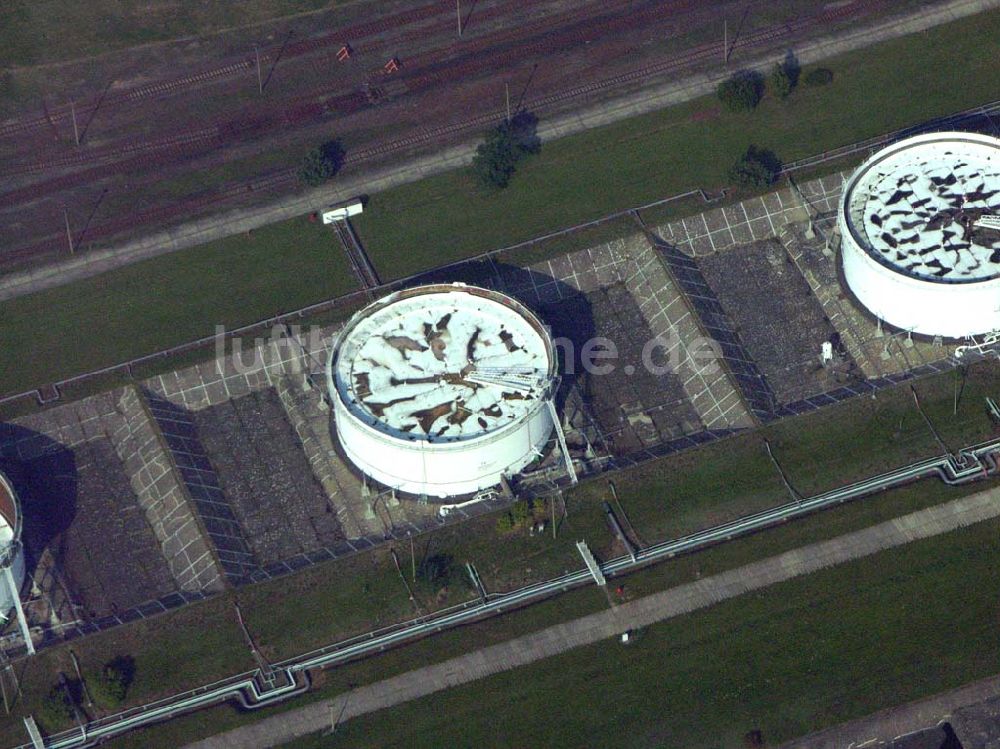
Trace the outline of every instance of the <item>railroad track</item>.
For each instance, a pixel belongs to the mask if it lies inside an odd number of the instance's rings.
[[[127,171],[133,168],[168,163],[174,156],[187,155],[224,145],[228,140],[222,136],[242,137],[255,128],[258,133],[273,127],[276,118],[285,123],[289,111],[294,111],[301,120],[325,117],[332,106],[342,111],[356,111],[370,104],[361,92],[353,92],[319,105],[303,102],[298,109],[286,110],[281,117],[259,117],[256,125],[247,125],[231,120],[189,133],[181,133],[152,145],[152,152],[144,152],[139,144],[128,144],[130,157],[123,151],[124,160],[61,176],[0,195],[0,202],[10,205],[38,199],[41,193],[69,187]],[[250,192],[264,193],[294,184],[294,169],[277,173],[178,202],[172,205],[133,213],[88,229],[84,238],[91,241],[111,236],[123,229],[193,214],[207,207]],[[703,44],[691,50],[637,69],[528,101],[524,106],[533,111],[541,111],[571,100],[657,76],[686,69],[718,55],[718,44]],[[346,155],[346,164],[359,164],[487,127],[504,116],[499,112],[488,112],[453,123],[425,129],[407,136],[353,150]],[[752,33],[739,45],[741,49],[775,43],[817,24],[841,20],[863,11],[883,6],[886,0],[856,0],[852,4],[831,9],[815,16],[790,23],[777,24]],[[33,253],[46,256],[64,246],[61,237],[3,254],[0,264],[8,266],[29,260]],[[413,76],[406,84],[412,87],[428,88],[441,80],[436,73]],[[492,65],[496,58],[489,58],[486,63],[480,58],[477,65]],[[112,160],[116,157],[110,150],[105,158]]]
[[[297,95],[292,99],[270,104],[262,111],[260,107],[249,108],[236,116],[219,119],[208,125],[196,125],[188,129],[148,141],[126,141],[95,148],[78,149],[54,157],[38,158],[37,147],[26,153],[28,158],[20,162],[8,158],[5,175],[13,177],[29,175],[51,170],[78,167],[127,157],[134,154],[212,142],[214,127],[221,132],[239,133],[247,129],[243,123],[261,120],[258,131],[274,130],[331,115],[349,114],[371,104],[360,86],[342,86],[337,87],[321,86]],[[520,29],[499,37],[491,36],[472,44],[464,44],[462,63],[435,68],[436,72],[414,79],[409,85],[411,93],[420,92],[438,83],[461,79],[471,67],[481,71],[503,63],[492,58],[476,61],[477,49],[507,43],[524,34]],[[250,61],[234,64],[181,79],[157,83],[105,98],[101,108],[132,98],[144,98],[149,92],[163,93],[222,76],[225,71],[243,70],[254,63]],[[440,57],[454,54],[453,47],[448,49],[408,58],[406,69],[418,71],[435,66]],[[485,9],[476,17],[483,19],[509,13],[512,7],[536,5],[540,0],[514,0],[504,5]],[[63,118],[69,118],[69,107],[61,111],[53,110],[32,122],[39,128],[58,130],[57,123]],[[558,28],[574,18],[578,24],[595,21],[579,21],[579,12],[553,17],[536,26],[540,29]],[[391,26],[391,19],[356,27],[358,32]],[[306,40],[311,49],[322,46],[315,40]],[[578,33],[561,43],[568,44],[582,36]],[[679,0],[685,6],[693,4],[693,0]],[[428,6],[440,10],[440,5]],[[2,138],[4,125],[0,125]]]
[[[340,28],[323,35],[271,47],[260,52],[261,66],[269,66],[319,52],[334,54],[343,44],[360,42],[379,35],[400,30],[439,17],[451,23],[454,11],[446,4],[435,2],[410,10]],[[248,74],[256,68],[256,58],[249,54],[242,58],[181,77],[162,80],[132,88],[111,92],[75,109],[79,118],[88,117],[96,111],[139,102],[180,92],[192,87]],[[46,109],[43,115],[0,122],[0,139],[35,132],[56,130],[71,127],[72,108],[69,103]],[[514,10],[535,6],[545,0],[509,0],[504,4],[483,9],[475,13],[476,22],[504,16]],[[414,31],[403,36],[409,40],[417,40],[422,32]]]
[[[23,176],[55,169],[64,169],[104,162],[122,161],[136,155],[165,151],[183,152],[226,145],[227,140],[237,140],[333,115],[349,114],[373,105],[360,90],[331,89],[323,87],[262,111],[250,110],[240,115],[150,141],[130,141],[20,164],[8,164],[6,171],[9,176]],[[517,57],[548,54],[565,47],[570,47],[593,35],[595,19],[590,18],[561,33],[544,33],[533,42],[521,45],[515,50],[507,49],[493,37],[487,39],[494,52],[471,52],[447,64],[426,64],[435,54],[415,57],[413,64],[417,72],[399,78],[410,94],[425,92],[437,85],[475,76],[508,64]],[[653,76],[683,69],[713,57],[718,51],[716,44],[704,44],[687,52],[638,69],[533,100],[529,105],[537,109]],[[741,46],[758,46],[788,37],[814,24],[828,22],[858,12],[859,7],[870,7],[882,0],[857,0],[852,5],[838,7],[816,17],[789,24],[779,24],[751,34]],[[679,0],[669,5],[654,3],[629,16],[611,16],[598,19],[603,34],[695,5],[694,0]],[[117,173],[141,165],[142,161],[130,161],[117,169],[104,172],[86,172],[75,178],[64,176],[49,182],[3,195],[5,203],[20,202],[46,190],[61,189],[92,180],[96,175]],[[481,124],[485,118],[478,117],[464,125],[448,125],[441,134],[459,132]],[[566,19],[560,16],[549,22],[557,29]],[[397,141],[406,144],[428,137],[423,135]],[[374,155],[393,151],[389,147],[370,150]]]

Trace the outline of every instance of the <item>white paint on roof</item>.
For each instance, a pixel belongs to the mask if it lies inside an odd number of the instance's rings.
[[[540,398],[546,397],[551,377],[550,345],[534,322],[509,305],[501,303],[502,296],[491,292],[492,298],[455,287],[447,290],[394,299],[370,309],[346,331],[338,344],[335,373],[337,392],[353,413],[380,431],[395,437],[440,442],[464,440],[487,434],[523,419],[535,410]]]
[[[852,229],[863,248],[881,262],[905,274],[932,281],[957,282],[981,281],[1000,275],[1000,232],[977,224],[983,216],[1000,215],[1000,139],[950,133],[917,138],[907,147],[886,150],[886,155],[869,162],[853,181],[847,207]]]

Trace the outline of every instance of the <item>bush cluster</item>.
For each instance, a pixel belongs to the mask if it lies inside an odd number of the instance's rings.
[[[298,177],[301,182],[309,186],[318,186],[335,175],[342,166],[345,152],[343,147],[339,140],[332,140],[310,150],[303,159],[298,169]]]
[[[775,65],[771,73],[770,84],[771,91],[779,98],[786,99],[798,85],[801,69],[797,59],[790,51],[783,60]]]
[[[478,146],[473,161],[473,171],[480,185],[488,190],[499,190],[507,187],[520,161],[527,156],[540,153],[540,141],[537,135],[537,118],[529,112],[521,112],[509,121],[504,121],[488,132],[484,142]]]
[[[82,713],[85,691],[97,706],[106,710],[118,709],[123,704],[135,673],[134,659],[129,656],[119,656],[104,664],[96,676],[86,676],[86,684],[76,679],[67,679],[64,683],[53,686],[43,699],[39,708],[39,717],[46,730],[53,731],[74,721],[78,711]]]
[[[75,708],[78,699],[72,686],[64,687],[60,685],[54,685],[43,699],[39,711],[39,717],[43,726],[50,732],[74,720]]]
[[[729,176],[731,180],[742,187],[753,188],[763,188],[769,186],[774,182],[781,170],[781,162],[772,151],[751,145],[739,160],[729,169]]]
[[[717,96],[728,109],[739,112],[751,111],[756,108],[764,94],[764,84],[762,76],[758,72],[745,70],[736,73],[719,84],[717,88]]]
[[[497,530],[503,533],[509,532],[534,522],[537,515],[545,513],[546,508],[545,501],[541,499],[517,500],[509,511],[500,516],[497,522]]]
[[[92,697],[96,703],[105,708],[116,708],[123,704],[134,675],[134,660],[129,657],[118,657],[105,664],[96,679],[88,679],[88,686]]]

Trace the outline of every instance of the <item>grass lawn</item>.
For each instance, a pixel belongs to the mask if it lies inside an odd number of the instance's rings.
[[[130,695],[141,703],[203,685],[207,675],[225,676],[253,669],[254,662],[244,643],[234,615],[230,596],[223,596],[181,609],[179,618],[170,614],[126,625],[57,647],[41,650],[36,656],[14,663],[23,694],[10,717],[0,723],[0,742],[4,747],[27,741],[20,715],[32,713],[37,716],[41,699],[57,683],[59,671],[71,678],[76,674],[69,651],[76,652],[84,678],[98,674],[103,664],[119,656],[132,656],[135,660],[135,680],[130,688]],[[45,730],[70,727],[45,725]]]
[[[479,195],[467,172],[448,173],[377,194],[355,224],[382,279],[399,278],[435,266],[696,188],[712,189],[727,183],[726,171],[751,142],[773,150],[786,162],[996,99],[1000,85],[1000,68],[995,63],[996,40],[1000,33],[1000,12],[992,12],[827,60],[822,64],[836,72],[833,83],[823,88],[800,87],[785,101],[767,97],[755,112],[737,115],[723,110],[712,96],[544,144],[541,154],[520,167],[509,188],[496,195]],[[961,87],[945,85],[957,76],[969,84]]]
[[[345,747],[534,746],[696,747],[741,747],[744,733],[757,728],[771,745],[823,727],[995,673],[1000,667],[1000,632],[997,628],[1000,538],[1000,523],[990,521],[797,579],[647,628],[629,647],[606,641],[346,723],[333,738],[318,737],[288,745],[297,749]]]
[[[243,588],[237,593],[249,627],[269,658],[279,660],[353,634],[411,617],[415,613],[386,550],[379,550],[308,569],[277,581]],[[623,506],[647,544],[787,500],[757,434],[749,434],[651,463],[613,477]],[[498,532],[496,514],[419,537],[415,545],[418,558],[435,554],[450,555],[459,569],[446,586],[420,583],[415,587],[424,611],[470,597],[459,566],[468,559],[476,564],[489,590],[505,590],[581,565],[573,542],[583,537],[601,558],[621,554],[608,532],[600,502],[608,496],[605,479],[596,479],[566,495],[568,514],[557,537]],[[131,695],[138,703],[163,693],[163,684],[179,689],[217,679],[245,668],[247,655],[236,630],[228,598],[184,608],[135,627],[130,625],[72,645],[87,664],[99,664],[114,654],[135,653],[143,672]],[[831,537],[987,487],[984,483],[956,489],[931,480],[878,495],[744,539],[647,569],[628,578],[629,595],[642,595],[823,538]],[[880,436],[880,423],[900,424],[898,415],[905,416],[907,389],[898,400],[887,397],[860,410],[856,401],[785,422],[769,433],[780,459],[792,445],[816,461],[808,467],[832,487],[838,474],[859,474],[863,451],[851,445],[884,439],[884,462],[867,464],[874,473],[936,451],[919,436],[927,430],[921,421],[905,418],[893,444],[891,434]],[[496,620],[431,638],[408,648],[334,670],[320,678],[327,685],[310,699],[464,651],[472,646],[505,639],[607,604],[589,587]],[[936,419],[940,430],[960,433],[971,443],[990,432],[980,396],[1000,383],[996,366],[974,367],[956,420]],[[56,670],[67,668],[65,646],[44,651],[30,663],[34,674],[27,707],[54,682]],[[183,739],[247,719],[228,707],[202,714],[154,730],[187,732]],[[211,659],[170,662],[178,640],[196,642],[207,628],[218,640]],[[918,383],[927,411],[951,406],[950,373]],[[126,746],[171,745],[182,739],[143,742],[147,733],[138,733]],[[404,543],[397,548],[404,570],[408,568],[408,547]],[[790,447],[778,447],[781,434]],[[830,423],[844,426],[830,432]]]
[[[611,499],[607,479],[614,481],[621,505],[645,543],[680,536],[786,502],[790,499],[765,451],[762,439],[766,435],[799,491],[807,496],[941,452],[913,404],[908,385],[880,395],[877,401],[855,399],[826,410],[781,422],[760,432],[749,433],[636,467],[626,472],[593,478],[565,494],[567,514],[554,541],[550,534],[531,536],[523,531],[508,533],[497,531],[495,514],[419,536],[415,545],[417,561],[437,555],[451,557],[457,566],[472,560],[489,591],[509,590],[581,566],[574,541],[585,538],[600,559],[622,554],[607,527],[601,502]],[[335,563],[339,572],[331,578],[327,564],[313,567],[274,585],[253,586],[239,593],[252,628],[271,658],[285,658],[342,637],[415,615],[387,554],[370,554]],[[952,416],[952,373],[922,380],[917,387],[941,434],[955,436],[956,447],[985,440],[995,431],[984,407],[984,395],[1000,393],[1000,368],[986,364],[971,369],[957,416]],[[417,591],[424,608],[438,608],[470,597],[463,572],[458,568],[449,585],[426,586]],[[409,547],[401,543],[398,549],[404,569],[409,567]]]
[[[994,99],[1000,84],[1000,69],[994,63],[995,40],[1000,33],[1000,13],[995,11],[828,61],[837,76],[831,86],[799,89],[787,101],[765,100],[756,113],[739,115],[721,111],[715,99],[706,98],[546,144],[541,155],[525,164],[507,191],[489,198],[477,194],[465,172],[449,173],[374,195],[356,226],[383,279],[397,278],[694,188],[725,185],[725,171],[750,142],[773,148],[787,161]],[[351,289],[354,283],[341,252],[323,230],[300,219],[258,230],[252,243],[238,237],[187,250],[0,305],[0,346],[10,362],[31,363],[0,369],[0,393],[15,392],[168,347],[210,332],[217,321],[235,326],[322,300]],[[614,225],[632,233],[624,221],[513,253],[510,259],[528,263],[580,246],[580,240],[606,241]],[[958,58],[951,53],[958,45],[967,52]]]
[[[295,708],[305,703],[334,696],[357,685],[381,680],[423,665],[438,662],[473,649],[515,638],[561,621],[599,611],[607,606],[606,597],[590,586],[506,615],[429,637],[414,644],[316,675],[316,688],[305,697],[261,713],[247,714],[225,705],[132,734],[110,744],[117,749],[139,749],[148,745],[178,745],[251,722],[267,715]],[[681,557],[615,581],[624,584],[627,598],[639,597],[813,542],[830,538],[958,497],[964,493],[987,488],[987,484],[955,489],[936,482],[924,482],[839,508],[762,533],[724,544],[694,555]],[[373,734],[373,741],[387,740],[396,733],[395,720],[389,723],[394,726],[389,734]],[[466,746],[459,737],[450,736],[439,745]],[[511,746],[541,746],[550,744],[512,740]],[[480,682],[461,688],[477,695],[483,687]],[[354,746],[352,739],[332,746]],[[348,728],[350,736],[357,736],[356,728]],[[485,745],[494,747],[498,743],[490,740]],[[304,742],[302,746],[326,746]],[[606,745],[586,742],[578,745]],[[888,575],[896,574],[892,566]]]
[[[52,290],[7,301],[0,305],[0,351],[4,351],[6,364],[0,371],[0,393],[17,392],[40,384],[112,364],[213,334],[216,325],[236,327],[352,291],[356,286],[343,251],[332,230],[302,217],[256,229],[249,237],[243,234],[145,261]]]
[[[153,1],[142,3],[118,0],[93,0],[89,2],[68,2],[64,0],[5,0],[0,11],[0,68],[68,60],[149,43],[214,33],[224,29],[266,21],[297,13],[346,4],[329,0],[217,0],[207,3]]]

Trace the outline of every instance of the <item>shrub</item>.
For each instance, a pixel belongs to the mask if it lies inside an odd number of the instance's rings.
[[[792,90],[793,86],[791,77],[788,71],[782,63],[777,63],[773,69],[770,80],[770,85],[771,89],[776,96],[783,99],[788,97]]]
[[[447,586],[451,581],[454,571],[454,558],[448,554],[436,554],[422,560],[418,567],[418,578],[431,585],[439,587]]]
[[[751,111],[757,106],[763,94],[763,81],[761,75],[753,71],[740,71],[721,83],[717,88],[717,97],[732,111]]]
[[[729,176],[731,180],[742,187],[757,188],[767,187],[774,182],[781,169],[781,162],[773,152],[751,145],[740,159],[729,171]]]
[[[120,656],[106,663],[97,678],[89,681],[88,686],[92,697],[101,707],[112,708],[119,707],[124,701],[129,687],[134,677],[134,660],[127,656]]]
[[[309,151],[303,159],[298,170],[298,177],[301,182],[310,186],[318,186],[335,175],[342,165],[345,153],[340,141],[332,140]]]
[[[510,512],[507,512],[500,516],[497,521],[497,530],[502,533],[507,533],[511,531],[515,528],[515,522]]]
[[[508,185],[519,161],[528,155],[537,154],[540,150],[540,141],[537,136],[537,118],[526,112],[522,112],[509,121],[505,121],[488,132],[485,141],[478,146],[473,162],[473,170],[481,186],[493,190],[503,189]]]
[[[805,76],[804,81],[807,86],[816,87],[827,85],[833,81],[834,75],[832,71],[826,68],[818,68],[811,71]]]
[[[58,728],[73,720],[75,713],[75,699],[74,690],[55,685],[43,699],[39,711],[39,716],[44,726],[50,731]]]
[[[531,516],[531,507],[526,500],[519,500],[512,506],[511,514],[515,525],[520,526],[526,523]]]

